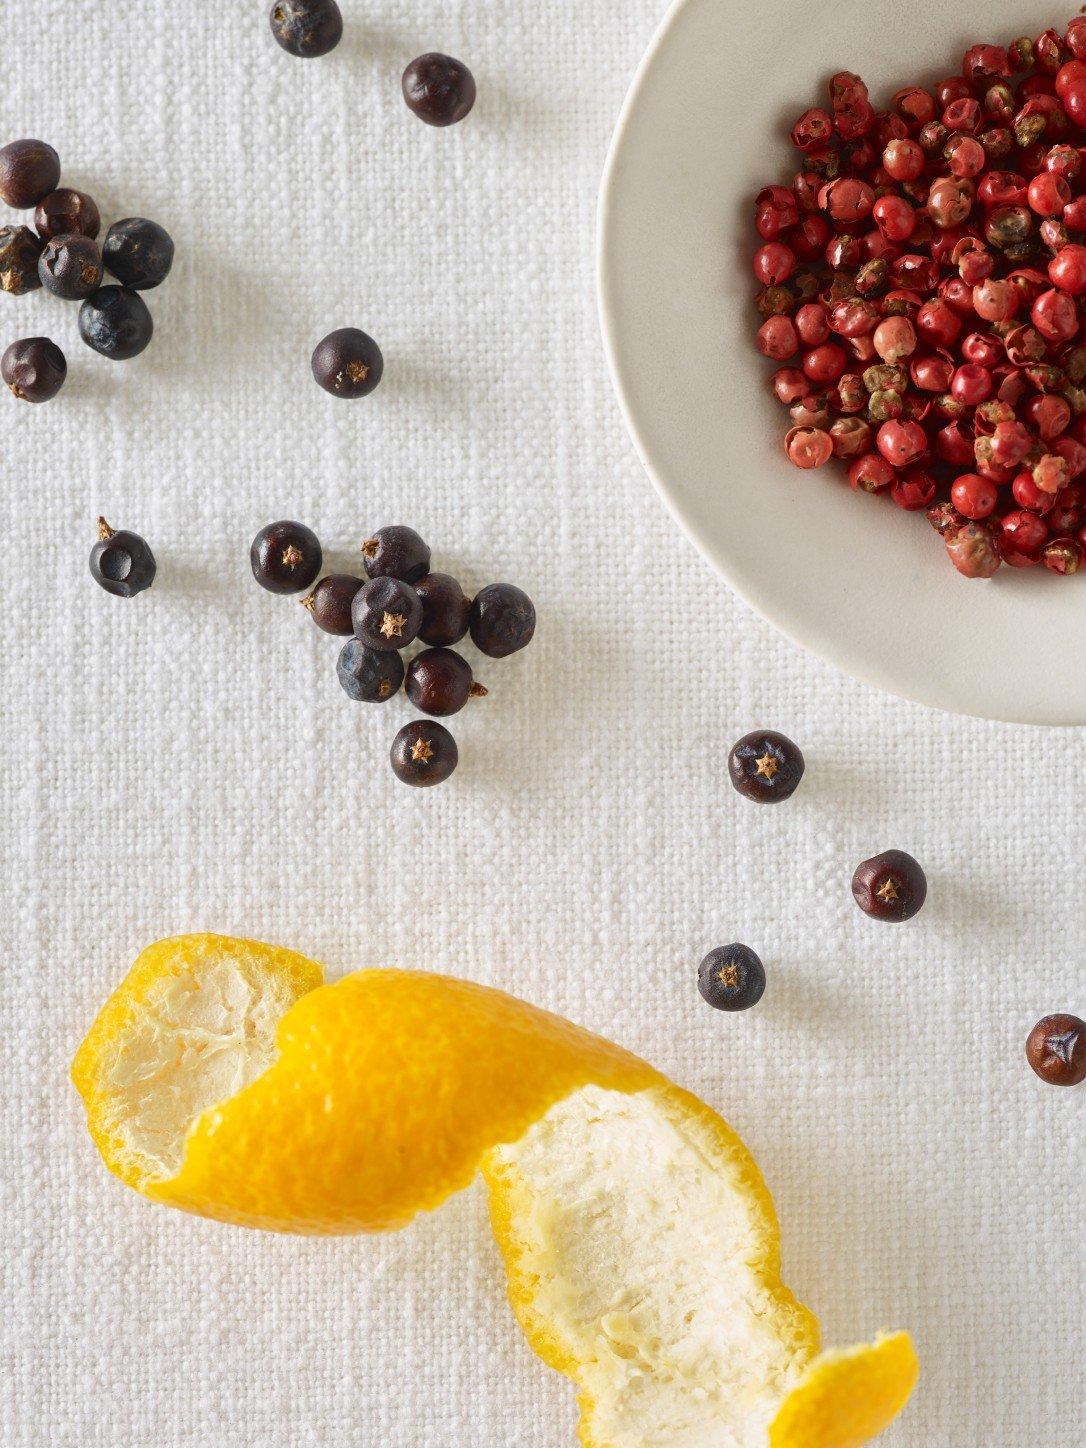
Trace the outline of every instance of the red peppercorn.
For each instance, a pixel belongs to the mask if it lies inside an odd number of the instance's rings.
[[[998,365],[1002,357],[1002,345],[998,337],[978,332],[974,332],[967,335],[962,342],[960,350],[966,363],[976,365],[990,370]],[[983,397],[978,401],[985,401]]]
[[[926,355],[919,358],[914,358],[910,365],[910,377],[914,385],[923,391],[938,394],[946,392],[949,388],[954,371],[954,365],[949,359],[934,355]]]
[[[1031,426],[1036,430],[1042,441],[1051,442],[1066,432],[1072,418],[1071,407],[1065,399],[1057,395],[1034,395],[1025,405],[1025,414]]]
[[[1074,480],[1086,473],[1086,447],[1074,438],[1067,436],[1057,438],[1051,444],[1052,450],[1067,463],[1070,478]]]
[[[937,433],[935,439],[936,454],[940,460],[957,467],[971,467],[974,463],[974,440],[970,433],[964,430],[960,422],[950,422]]]
[[[1049,535],[1048,526],[1035,514],[1021,509],[1007,513],[999,522],[998,545],[1004,562],[1013,567],[1028,567],[1036,564]]]
[[[998,491],[996,486],[986,478],[972,473],[964,473],[957,478],[951,487],[951,501],[957,511],[969,520],[977,520],[989,517],[995,509],[998,499]]]
[[[918,310],[915,322],[918,331],[932,346],[946,348],[952,346],[960,334],[962,325],[960,318],[945,301],[935,299],[927,302]]]
[[[916,86],[910,86],[897,91],[892,98],[892,104],[896,113],[908,123],[914,125],[918,128],[934,119],[937,112],[937,106],[934,98],[928,91]]]
[[[831,425],[830,432],[834,455],[839,458],[848,459],[855,458],[869,452],[873,434],[871,426],[859,416],[840,417]]]
[[[967,93],[966,96],[954,100],[945,107],[942,114],[942,123],[948,131],[975,134],[981,127],[983,115],[979,102]]]
[[[955,177],[972,178],[978,175],[985,169],[988,159],[983,145],[971,136],[958,133],[951,137],[944,149],[944,155],[950,170]]]
[[[935,181],[930,190],[927,203],[927,213],[937,226],[944,228],[960,225],[967,219],[972,209],[975,196],[975,189],[972,182],[966,178],[946,177]]]
[[[989,278],[973,288],[973,307],[979,317],[988,322],[1006,322],[1012,318],[1017,310],[1019,297],[1017,291],[1012,284],[1004,280],[997,280]]]
[[[1062,220],[1067,228],[1071,231],[1081,231],[1086,230],[1086,196],[1081,196],[1073,199],[1064,209]]]
[[[792,129],[791,138],[794,145],[803,152],[810,152],[826,145],[833,139],[833,119],[827,111],[816,107],[808,110],[799,118]]]
[[[1050,493],[1055,497],[1070,481],[1069,470],[1064,459],[1057,454],[1051,453],[1044,456],[1037,462],[1032,471],[1033,481],[1042,492]]]
[[[1065,42],[1071,54],[1077,59],[1086,59],[1086,17],[1079,16],[1071,21],[1065,35]]]
[[[814,383],[826,384],[835,382],[847,371],[848,357],[844,350],[837,343],[828,343],[813,348],[806,352],[802,360],[803,371]]]
[[[794,193],[779,185],[772,185],[763,189],[756,198],[756,226],[763,240],[774,240],[783,232],[798,224],[799,220],[798,206]]]
[[[810,261],[823,256],[830,236],[830,228],[825,218],[820,215],[808,215],[803,217],[799,224],[788,233],[789,243],[798,258]]]

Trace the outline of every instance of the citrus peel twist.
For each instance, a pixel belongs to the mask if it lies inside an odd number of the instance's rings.
[[[716,1113],[631,1054],[561,1019],[500,992],[436,974],[370,969],[325,986],[322,967],[293,952],[249,941],[196,934],[163,941],[146,949],[95,1020],[72,1065],[91,1134],[111,1171],[149,1198],[223,1221],[283,1232],[330,1234],[398,1229],[484,1174],[514,1310],[534,1351],[579,1388],[581,1442],[591,1448],[749,1448],[852,1448],[878,1435],[905,1405],[917,1376],[916,1354],[904,1332],[843,1352],[819,1354],[818,1323],[779,1280],[779,1229],[770,1196],[748,1150]]]

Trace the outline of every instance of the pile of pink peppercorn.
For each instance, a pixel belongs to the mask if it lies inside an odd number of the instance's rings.
[[[929,90],[915,85],[896,92],[887,111],[877,112],[860,77],[844,71],[830,81],[828,107],[806,110],[791,133],[803,160],[790,186],[768,185],[756,198],[758,304],[758,349],[778,365],[771,386],[793,421],[784,443],[790,461],[809,470],[842,459],[852,489],[886,494],[902,509],[926,512],[957,570],[969,577],[990,577],[1003,564],[1074,574],[1086,558],[1086,15],[1061,34],[1053,29],[1007,46],[980,43],[965,53],[960,71]]]

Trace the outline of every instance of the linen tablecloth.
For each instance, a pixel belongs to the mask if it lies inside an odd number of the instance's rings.
[[[0,399],[3,470],[3,861],[0,1405],[4,1445],[365,1445],[557,1448],[574,1440],[571,1386],[536,1362],[513,1325],[478,1186],[391,1238],[308,1241],[245,1233],[152,1207],[107,1176],[89,1142],[66,1070],[92,1014],[144,944],[169,933],[208,928],[291,944],[340,972],[374,963],[434,967],[505,987],[624,1042],[720,1108],[756,1151],[782,1215],[786,1280],[820,1312],[829,1344],[904,1325],[915,1333],[924,1375],[889,1448],[1006,1448],[1083,1439],[1083,1094],[1043,1087],[1023,1062],[1023,1037],[1041,1013],[1083,1009],[1083,736],[950,718],[879,694],[798,652],[733,598],[672,524],[639,467],[605,374],[593,293],[594,206],[607,143],[630,76],[660,16],[662,0],[345,1],[345,42],[326,60],[292,60],[271,41],[264,4],[9,0],[3,9],[0,135],[42,135],[62,153],[65,181],[93,193],[107,217],[150,215],[177,240],[174,275],[148,298],[158,330],[140,360],[115,366],[78,342],[75,307],[44,296],[0,300],[3,338],[50,334],[70,357],[66,390],[45,408]],[[343,565],[375,526],[411,522],[469,588],[509,578],[534,596],[541,625],[529,651],[479,670],[492,695],[452,722],[463,762],[449,785],[413,793],[392,778],[387,747],[409,710],[351,705],[334,680],[337,643],[251,580],[246,550],[256,528],[277,517],[303,518]],[[761,811],[732,793],[725,775],[729,744],[753,726],[782,728],[806,750],[808,775],[791,804]],[[854,863],[888,846],[912,850],[930,872],[930,904],[911,926],[890,929],[860,915],[848,893]],[[441,133],[414,120],[398,94],[404,64],[430,48],[458,55],[476,72],[480,101],[467,123]],[[385,349],[386,381],[370,399],[346,406],[313,386],[307,358],[324,332],[361,325]],[[160,562],[155,589],[129,604],[101,593],[86,574],[97,514],[145,534]],[[758,1010],[729,1019],[699,1000],[695,966],[708,947],[747,941],[766,959],[770,985]]]

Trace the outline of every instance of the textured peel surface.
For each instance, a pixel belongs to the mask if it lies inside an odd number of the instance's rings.
[[[222,1220],[287,1232],[338,1233],[398,1228],[485,1172],[495,1233],[505,1259],[511,1303],[535,1351],[579,1388],[582,1442],[599,1448],[754,1448],[848,1448],[878,1434],[906,1401],[917,1371],[910,1341],[903,1333],[865,1348],[818,1357],[818,1323],[779,1281],[779,1231],[770,1196],[746,1147],[717,1114],[621,1048],[501,992],[435,974],[370,969],[327,987],[320,965],[276,947],[206,935],[163,941],[144,952],[99,1015],[72,1065],[92,1134],[110,1170],[151,1198]]]

